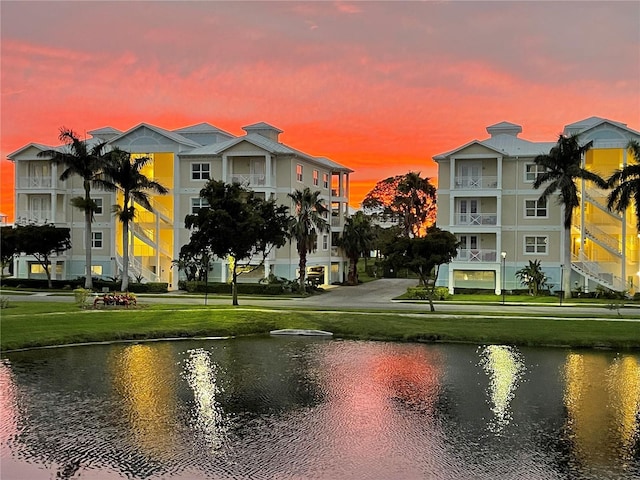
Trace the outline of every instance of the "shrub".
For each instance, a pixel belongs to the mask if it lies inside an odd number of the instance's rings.
[[[276,283],[269,284],[259,283],[238,283],[237,286],[239,294],[264,295],[280,295],[286,292],[284,284]],[[228,294],[232,294],[232,285],[228,283],[210,283],[206,284],[200,281],[185,281],[184,286],[185,290],[190,293],[201,293]],[[295,286],[291,284],[292,292]]]
[[[82,288],[78,288],[73,291],[76,305],[77,305],[82,308],[86,306],[88,302],[89,297],[91,293],[91,291],[87,289]]]
[[[424,300],[428,299],[430,293],[428,289],[422,286],[417,287],[411,287],[407,289],[407,294],[410,299],[420,299]],[[447,287],[436,287],[433,293],[433,300],[446,300],[451,297]]]
[[[149,282],[147,283],[133,283],[129,284],[129,291],[137,293],[168,293],[168,283],[164,282]]]

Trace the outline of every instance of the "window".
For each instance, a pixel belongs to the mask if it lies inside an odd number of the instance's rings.
[[[196,215],[201,208],[205,208],[209,206],[208,202],[206,199],[199,197],[195,197],[197,198],[191,198],[191,213]]]
[[[97,198],[93,199],[95,203],[95,209],[94,214],[97,215],[102,215],[103,213],[103,199],[101,198]]]
[[[101,276],[103,273],[103,266],[101,265],[92,265],[91,269],[92,275],[96,275]]]
[[[103,232],[99,231],[95,231],[93,232],[92,233],[92,239],[91,248],[94,249],[99,249],[103,247]]]
[[[545,172],[545,168],[543,166],[535,164],[525,164],[525,182],[533,182],[536,180],[537,176]]]
[[[326,251],[329,247],[329,238],[327,234],[323,234],[322,245],[322,249]]]
[[[193,163],[191,166],[191,176],[192,180],[210,180],[210,163]]]
[[[329,187],[329,175],[326,173],[324,173],[323,176],[323,188],[328,189]]]
[[[544,236],[525,236],[524,239],[525,245],[524,254],[547,254],[547,249],[548,237]]]
[[[547,209],[546,200],[542,199],[536,200],[525,200],[525,217],[547,217]]]
[[[302,182],[303,180],[303,167],[301,164],[297,164],[296,169],[296,178],[298,182]]]
[[[319,174],[318,170],[313,170],[313,184],[314,186],[318,186],[319,184]]]
[[[29,263],[29,272],[32,274],[46,274],[44,267],[38,263]],[[55,268],[55,275],[61,275],[63,267],[62,263],[56,263]],[[50,274],[52,272],[51,263],[49,263]]]

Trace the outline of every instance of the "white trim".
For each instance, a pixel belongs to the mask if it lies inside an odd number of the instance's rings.
[[[545,201],[544,212],[546,213],[543,215],[537,215],[537,212],[542,208],[538,205],[542,200],[539,198],[525,198],[523,202],[523,210],[524,208],[523,217],[526,219],[549,219],[549,211],[548,202]],[[535,213],[534,215],[527,215],[527,210],[531,210],[527,207],[527,203],[532,201],[536,203],[533,209]]]
[[[190,177],[191,181],[195,181],[210,180],[211,178],[211,162],[205,162],[200,161],[196,162],[190,162]],[[206,166],[208,167],[208,171],[203,171],[202,166]],[[208,178],[203,178],[203,173],[206,173]],[[195,178],[195,174],[198,174],[200,178]],[[197,172],[195,169],[198,165],[199,169]]]
[[[104,231],[102,230],[98,230],[96,231],[92,231],[91,234],[92,238],[91,239],[91,249],[94,250],[100,250],[104,248],[105,238]],[[98,246],[97,244],[99,241],[100,245]],[[99,234],[100,238],[97,238]]]
[[[524,235],[523,238],[523,255],[527,256],[538,255],[545,255],[545,256],[549,255],[549,236],[545,235]],[[527,244],[527,238],[532,238],[536,239],[533,245],[536,251],[532,252],[526,252]],[[537,251],[539,244],[537,243],[537,238],[543,238],[545,239],[544,243],[544,247],[545,251],[541,252]]]
[[[523,182],[526,183],[534,183],[537,176],[546,171],[545,167],[542,166],[535,163],[531,163],[527,162],[526,164],[525,162],[524,175]],[[527,168],[527,167],[532,166],[536,167],[534,172],[529,172]],[[527,176],[530,173],[535,173],[535,177],[533,179],[528,179]],[[539,170],[541,169],[542,171]]]

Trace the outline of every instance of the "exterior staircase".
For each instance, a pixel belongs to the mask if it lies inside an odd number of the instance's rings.
[[[608,272],[603,271],[598,263],[590,260],[587,256],[582,253],[578,255],[572,254],[572,269],[578,273],[606,288],[616,291],[624,291],[626,288],[625,283],[623,279]]]

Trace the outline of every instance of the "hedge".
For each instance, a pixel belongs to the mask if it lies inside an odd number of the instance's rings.
[[[48,283],[46,279],[30,279],[10,277],[1,279],[0,286],[29,289],[48,289]],[[136,293],[166,293],[168,290],[168,283],[164,282],[151,282],[147,283],[129,283],[129,291]],[[84,287],[84,278],[77,278],[72,280],[52,280],[52,289],[61,290],[71,290]],[[99,292],[106,288],[109,291],[119,291],[122,282],[116,282],[97,279],[93,279],[93,290]]]
[[[232,287],[231,283],[213,282],[207,284],[197,281],[179,281],[179,288],[185,290],[190,293],[201,293],[232,294]],[[283,285],[279,284],[242,283],[237,283],[237,290],[239,294],[266,295],[280,295],[284,293]]]

